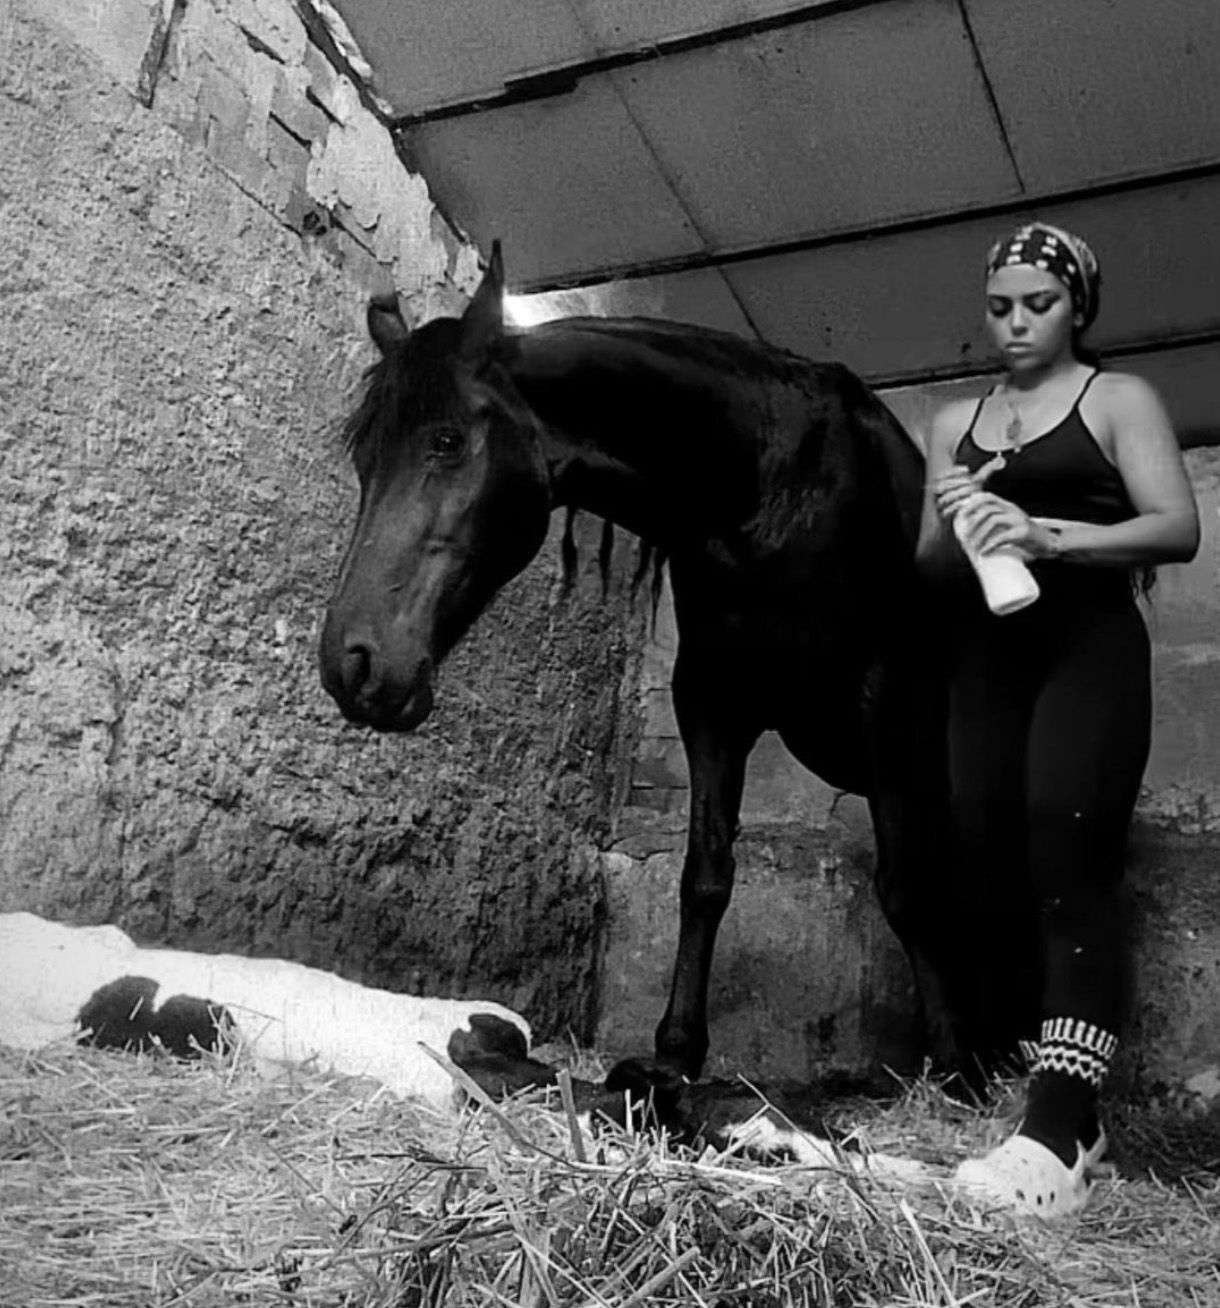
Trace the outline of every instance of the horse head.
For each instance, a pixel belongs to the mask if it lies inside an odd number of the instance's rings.
[[[504,364],[513,342],[503,329],[503,274],[498,242],[480,286],[461,319],[442,318],[409,332],[392,297],[373,300],[368,309],[368,327],[382,357],[371,367],[364,398],[345,426],[346,443],[359,480],[360,502],[357,521],[327,610],[319,652],[322,683],[349,720],[387,731],[411,731],[432,709],[432,672],[500,588],[535,556],[547,533],[551,502],[537,419],[517,394]]]

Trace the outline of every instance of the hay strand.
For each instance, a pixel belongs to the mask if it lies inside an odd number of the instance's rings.
[[[3,1308],[222,1308],[235,1304],[284,1308],[633,1308],[669,1304],[730,1308],[1048,1308],[1173,1308],[1220,1303],[1220,1184],[1214,1172],[1186,1166],[1173,1181],[1136,1168],[1107,1182],[1080,1219],[1048,1226],[980,1212],[942,1183],[903,1190],[879,1183],[865,1169],[762,1165],[735,1149],[697,1155],[623,1129],[583,1137],[564,1088],[495,1104],[481,1100],[459,1118],[395,1100],[371,1083],[306,1073],[264,1082],[239,1058],[194,1064],[66,1047],[31,1056],[0,1050],[0,1301]],[[889,1106],[852,1110],[867,1148],[923,1157],[938,1175],[1006,1130],[1002,1117],[968,1113],[919,1082]],[[1184,1157],[1180,1123],[1158,1135],[1149,1158]],[[1202,1134],[1201,1157],[1211,1158],[1211,1137]]]

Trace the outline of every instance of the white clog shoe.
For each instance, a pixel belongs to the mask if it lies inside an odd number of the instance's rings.
[[[1007,1208],[1019,1214],[1055,1218],[1077,1213],[1085,1206],[1091,1189],[1091,1174],[1105,1153],[1107,1141],[1103,1130],[1096,1143],[1088,1151],[1079,1145],[1076,1163],[1070,1169],[1046,1146],[1026,1136],[1015,1134],[981,1158],[967,1159],[954,1172],[954,1182],[977,1201],[991,1206]]]

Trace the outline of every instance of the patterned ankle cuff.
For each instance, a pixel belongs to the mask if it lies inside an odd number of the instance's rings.
[[[1116,1036],[1092,1024],[1069,1018],[1056,1018],[1045,1021],[1042,1026],[1040,1049],[1035,1071],[1054,1071],[1078,1077],[1095,1086],[1100,1086],[1117,1044]]]

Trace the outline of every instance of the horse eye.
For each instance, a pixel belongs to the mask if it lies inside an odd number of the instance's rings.
[[[438,428],[429,435],[429,454],[444,460],[453,460],[463,452],[465,444],[464,434],[460,430],[453,428]]]

